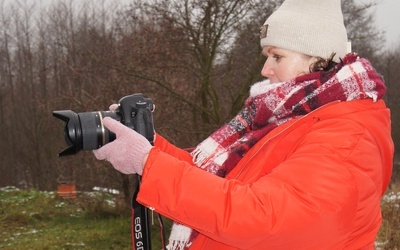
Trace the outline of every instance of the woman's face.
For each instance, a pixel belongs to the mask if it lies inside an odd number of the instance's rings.
[[[262,52],[267,58],[265,63],[261,72],[262,76],[267,77],[271,83],[283,82],[294,78],[300,75],[309,73],[309,68],[314,59],[313,57],[308,56],[292,51],[275,47],[269,46],[264,46]]]

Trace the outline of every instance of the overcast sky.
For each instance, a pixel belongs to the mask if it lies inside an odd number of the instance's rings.
[[[382,30],[386,32],[386,43],[381,45],[386,48],[393,46],[398,46],[400,43],[400,0],[355,0],[361,3],[377,2],[379,4],[374,8],[376,16],[375,19],[377,27]],[[27,0],[30,1],[35,1],[40,2],[46,5],[57,0]],[[106,0],[106,2],[111,1],[116,1],[129,2],[134,0]],[[5,2],[12,1],[14,0],[6,0]]]
[[[399,46],[400,42],[400,0],[378,0],[378,4],[375,8],[376,17],[375,18],[377,27],[385,31],[386,31],[386,35],[387,43],[383,45],[387,48],[393,46]],[[357,0],[363,2],[368,2],[370,1],[364,0]]]

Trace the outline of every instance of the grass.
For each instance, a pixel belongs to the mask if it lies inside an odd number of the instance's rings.
[[[131,249],[131,217],[129,208],[119,205],[115,195],[99,192],[82,193],[75,199],[64,200],[53,193],[30,190],[21,190],[14,188],[1,188],[0,193],[0,249],[8,250],[29,249],[75,249]],[[156,236],[152,243],[153,249],[162,249]],[[154,231],[153,235],[158,236],[158,227],[154,226]]]
[[[101,192],[80,193],[76,199],[65,200],[56,196],[53,192],[41,192],[33,190],[22,190],[9,187],[0,189],[0,249],[9,250],[30,249],[35,250],[68,249],[131,249],[131,230],[130,226],[131,220],[130,210],[126,207],[124,202],[118,202],[118,196],[109,193]],[[400,184],[390,187],[382,201],[383,222],[376,241],[376,250],[392,249],[393,250],[400,249]],[[152,243],[153,249],[161,249],[159,237],[158,225],[152,227]],[[166,221],[166,229],[170,228],[170,221]]]
[[[381,227],[378,236],[377,243],[377,249],[385,249],[396,250],[400,249],[400,184],[392,184],[386,193],[381,203],[382,213],[383,219]]]

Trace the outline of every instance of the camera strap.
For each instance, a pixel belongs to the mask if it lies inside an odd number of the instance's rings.
[[[140,189],[141,178],[138,174],[134,192],[132,196],[131,202],[132,210],[131,208],[132,214],[131,230],[132,236],[132,248],[135,250],[151,250],[151,226],[149,213],[149,209],[142,205],[136,201],[137,196]],[[161,239],[162,249],[166,250],[165,237],[165,230],[163,221],[161,215],[157,213],[160,227],[160,233]]]

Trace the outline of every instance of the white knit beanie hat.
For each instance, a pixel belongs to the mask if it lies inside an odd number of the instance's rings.
[[[344,25],[343,16],[341,9],[341,0],[285,0],[283,3],[265,22],[261,32],[261,46],[272,46],[290,50],[311,56],[316,56],[326,59],[330,57],[332,53],[336,53],[334,61],[338,62],[342,58],[349,52],[346,29]]]

